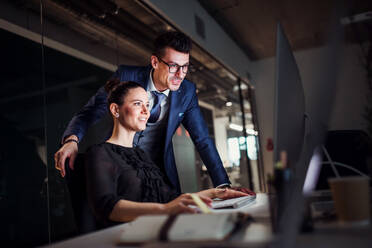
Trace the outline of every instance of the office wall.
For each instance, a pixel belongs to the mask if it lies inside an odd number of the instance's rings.
[[[367,97],[366,95],[367,91],[366,73],[361,65],[361,54],[359,46],[347,44],[342,47],[340,57],[340,66],[337,81],[337,88],[335,93],[333,106],[328,124],[330,130],[365,129],[366,125],[365,121],[362,116]],[[265,167],[265,174],[270,171],[273,165],[273,152],[266,151],[267,138],[273,138],[274,102],[275,62],[275,57],[255,62],[251,67],[254,83],[256,87],[258,115],[261,132],[261,141],[263,149],[263,159]],[[318,101],[316,90],[311,86],[320,80],[322,75],[318,72],[325,68],[321,68],[324,56],[327,52],[327,48],[323,47],[296,52],[295,56],[303,83],[307,106],[311,105],[314,101]]]

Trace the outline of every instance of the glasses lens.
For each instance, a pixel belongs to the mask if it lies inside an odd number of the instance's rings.
[[[183,73],[187,73],[189,66],[190,65],[185,65],[181,67],[183,72]]]
[[[176,73],[178,71],[179,67],[178,65],[169,65],[169,72],[172,73]]]
[[[172,65],[170,66],[169,67],[169,72],[171,73],[175,73],[181,68],[183,73],[187,73],[189,65],[180,66],[178,65]]]

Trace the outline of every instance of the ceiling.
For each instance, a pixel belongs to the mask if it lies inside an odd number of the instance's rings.
[[[199,0],[200,3],[208,12],[224,29],[234,40],[251,60],[257,60],[275,56],[275,45],[276,23],[280,21],[294,50],[299,50],[317,47],[324,45],[327,39],[327,32],[335,1],[329,0],[283,0],[279,1],[275,0]],[[362,0],[347,0],[345,6],[344,15],[349,16],[369,11],[372,11],[372,1]],[[349,25],[346,29],[349,41],[355,41],[353,31]],[[364,34],[372,30],[371,29],[361,29]],[[336,1],[338,4],[342,1]]]
[[[145,65],[149,63],[149,58],[152,51],[152,42],[157,35],[165,31],[175,29],[165,19],[158,15],[141,1],[127,0],[116,0],[115,3],[110,0],[82,0],[78,1],[68,0],[43,0],[43,5],[46,22],[52,22],[60,26],[66,27],[88,38],[93,42],[103,44],[117,52],[122,60],[117,62],[126,64],[141,65]],[[190,60],[193,66],[187,76],[191,80],[197,83],[197,88],[199,99],[214,106],[218,110],[222,110],[226,115],[226,111],[236,112],[240,109],[238,93],[232,90],[236,84],[236,77],[211,55],[194,42]],[[19,7],[33,12],[40,15],[40,0],[18,0],[11,2]],[[229,101],[236,103],[226,110],[226,102]]]
[[[329,20],[336,3],[341,1],[327,0],[246,0],[197,0],[240,47],[251,60],[257,60],[275,56],[275,45],[276,23],[280,21],[294,50],[308,49],[320,46],[326,43]],[[163,18],[152,10],[141,0],[44,0],[45,10],[49,18],[64,24],[96,40],[113,39],[115,34],[119,34],[119,49],[135,59],[139,54],[146,55],[151,52],[151,41],[161,32],[174,28]],[[350,16],[372,10],[372,0],[345,0],[344,16]],[[204,66],[212,70],[218,69],[220,75],[229,73],[223,70],[223,66],[219,65],[217,61],[196,45],[193,57]],[[13,2],[24,8],[29,8],[39,12],[40,0],[14,0]],[[350,25],[345,27],[351,42],[355,33]],[[83,20],[82,23],[76,23],[76,18]],[[368,29],[364,29],[364,33],[368,33]]]
[[[320,46],[325,43],[327,35],[327,28],[333,8],[332,0],[305,0],[301,1],[291,0],[199,0],[199,2],[220,25],[224,28],[226,32],[240,47],[252,61],[275,56],[275,33],[277,20],[281,22],[294,50],[308,49]],[[45,18],[49,21],[68,28],[88,38],[93,42],[101,43],[114,50],[125,59],[119,63],[124,63],[142,65],[148,63],[148,59],[152,49],[152,42],[157,35],[167,30],[176,29],[169,22],[140,0],[43,0]],[[237,91],[233,90],[236,85],[236,76],[204,49],[195,43],[191,55],[192,70],[188,75],[189,79],[197,83],[199,99],[211,104],[217,109],[217,115],[226,115],[226,112],[235,113],[240,111],[239,97]],[[351,15],[372,10],[372,1],[350,0],[346,11],[347,15]],[[40,14],[40,0],[12,0],[11,3],[19,7]],[[345,27],[350,37],[356,34],[350,27]],[[234,104],[227,108],[226,101],[230,101]]]

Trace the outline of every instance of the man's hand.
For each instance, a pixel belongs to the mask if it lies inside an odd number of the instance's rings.
[[[237,191],[238,191],[251,195],[256,195],[256,193],[251,190],[247,188],[241,187],[233,187],[230,189]]]
[[[213,199],[215,198],[226,199],[235,198],[239,197],[248,196],[248,194],[227,188],[211,188],[213,189],[204,190],[197,193],[200,197],[201,196]]]
[[[66,143],[56,152],[54,156],[55,164],[55,168],[60,171],[62,177],[66,176],[65,166],[65,162],[68,157],[69,159],[69,166],[73,171],[74,167],[74,162],[76,157],[78,153],[78,146],[76,142],[69,142],[67,143]],[[75,135],[71,135],[65,139],[65,141],[69,140],[73,140],[72,139],[77,141],[78,139]]]

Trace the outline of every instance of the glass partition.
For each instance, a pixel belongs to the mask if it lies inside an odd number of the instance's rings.
[[[250,87],[246,84],[242,84],[242,95],[240,96],[237,82],[232,80],[231,77],[225,77],[219,78],[227,85],[232,85],[231,87],[225,88],[216,83],[216,84],[206,86],[200,75],[206,71],[197,71],[189,75],[190,79],[197,83],[199,104],[208,126],[210,136],[215,143],[223,164],[229,176],[232,185],[252,188],[257,191],[261,191],[261,177],[258,169],[259,159],[258,128],[254,121],[254,117],[251,106],[251,102]],[[207,170],[197,152],[195,154],[196,173],[198,176],[199,190],[209,188],[213,186],[209,177]],[[243,119],[242,108],[243,106],[247,137],[245,142],[243,131]],[[252,177],[248,176],[251,170]],[[252,185],[249,183],[252,179]]]
[[[11,246],[34,246],[43,244],[48,242],[49,235],[48,208],[47,148],[46,144],[47,140],[45,130],[46,126],[45,103],[42,81],[41,61],[40,57],[41,51],[40,44],[7,31],[0,28],[1,43],[0,52],[2,56],[0,94],[0,123],[2,131],[0,149],[0,205],[1,234],[0,242],[3,247]]]
[[[75,216],[71,204],[71,199],[66,181],[55,168],[54,157],[55,152],[60,148],[63,133],[73,115],[79,111],[105,82],[111,76],[112,72],[105,70],[90,63],[58,51],[52,48],[45,47],[46,70],[46,106],[47,112],[46,119],[47,127],[46,131],[47,137],[47,156],[49,172],[49,181],[50,195],[49,193],[50,213],[51,235],[52,242],[70,237],[78,234],[75,221],[80,216]],[[83,139],[79,145],[79,153],[84,153],[85,149],[89,146],[100,141],[104,132],[98,130],[100,125],[104,125],[103,121],[94,126]],[[76,164],[76,166],[83,166],[83,164]]]
[[[240,186],[252,188],[256,191],[261,191],[260,182],[261,178],[260,177],[258,168],[259,156],[258,132],[253,120],[253,115],[251,101],[249,94],[250,87],[243,83],[241,87],[242,91],[240,107],[241,108],[230,115],[229,122],[227,126],[226,125],[228,135],[227,138],[229,160],[235,167],[239,168],[238,178],[236,184]],[[244,120],[246,135],[244,135],[243,128],[243,118],[245,118]],[[241,112],[243,107],[244,114]],[[252,180],[252,184],[250,184],[250,180]],[[237,91],[239,86],[236,86]]]

